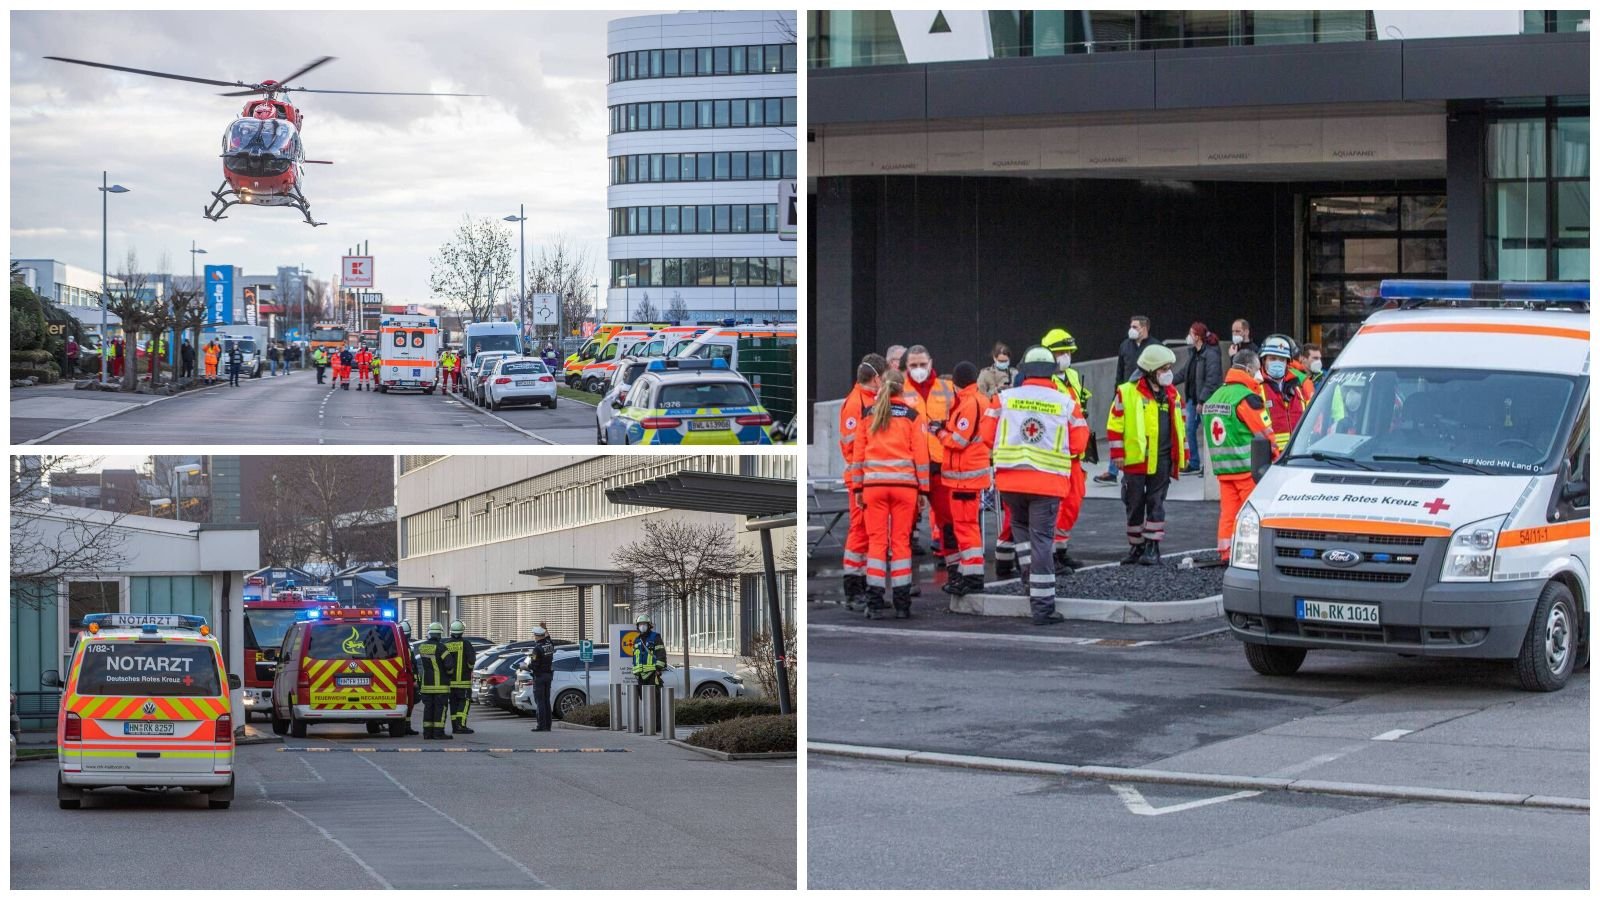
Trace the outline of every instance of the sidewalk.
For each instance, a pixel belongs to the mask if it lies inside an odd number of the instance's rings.
[[[10,390],[10,432],[12,445],[27,443],[43,438],[63,429],[98,420],[157,402],[199,393],[204,389],[188,391],[174,395],[125,393],[94,390],[77,390],[73,381]]]

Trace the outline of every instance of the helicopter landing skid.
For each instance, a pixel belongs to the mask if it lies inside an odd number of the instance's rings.
[[[290,194],[271,195],[258,201],[251,201],[240,198],[237,192],[225,181],[217,190],[212,192],[213,201],[204,208],[202,216],[213,221],[219,221],[228,217],[223,213],[233,205],[286,206],[295,208],[301,212],[307,224],[317,227],[328,223],[312,219],[309,210],[309,203],[296,186]]]

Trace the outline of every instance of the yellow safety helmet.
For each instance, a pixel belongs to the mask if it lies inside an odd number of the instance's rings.
[[[1054,328],[1047,332],[1040,343],[1054,354],[1071,353],[1077,351],[1077,344],[1071,333],[1061,328]]]

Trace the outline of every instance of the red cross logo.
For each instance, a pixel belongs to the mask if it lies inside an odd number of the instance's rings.
[[[192,686],[193,682],[192,676],[187,675],[181,680],[185,686]]]
[[[1025,437],[1029,442],[1037,441],[1040,437],[1042,433],[1042,425],[1037,419],[1029,419],[1023,424],[1022,429]]]
[[[1213,418],[1211,429],[1210,428],[1212,441],[1214,445],[1220,445],[1223,441],[1225,437],[1225,428],[1220,418]]]
[[[1427,503],[1423,504],[1423,508],[1427,509],[1431,515],[1437,515],[1443,510],[1451,508],[1441,497]]]

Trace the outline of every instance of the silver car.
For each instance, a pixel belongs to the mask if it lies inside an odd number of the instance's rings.
[[[485,405],[481,388],[488,372],[500,359],[516,355],[510,351],[483,351],[463,370],[461,391],[477,405],[481,406]]]
[[[577,649],[559,649],[554,657],[551,693],[553,716],[560,719],[574,708],[589,703],[591,695],[595,702],[603,702],[610,695],[609,649],[604,645],[597,645],[589,669],[588,690],[586,694],[584,665]],[[745,696],[747,692],[742,677],[718,668],[693,666],[691,670],[692,696],[707,699]],[[518,670],[516,686],[512,692],[512,704],[526,712],[536,711],[532,693],[532,675],[525,670]],[[682,686],[681,667],[669,665],[662,683]]]
[[[500,410],[502,406],[514,404],[537,404],[554,409],[557,405],[557,384],[554,376],[542,360],[529,357],[503,357],[496,362],[482,385],[486,405],[492,410]]]
[[[628,389],[647,368],[649,360],[631,357],[619,362],[606,386],[602,400],[596,407],[597,427],[597,444],[607,444],[607,427],[617,408],[624,404]]]

